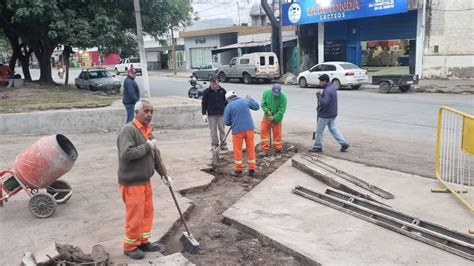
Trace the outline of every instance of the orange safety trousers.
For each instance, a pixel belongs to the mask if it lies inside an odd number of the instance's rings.
[[[270,138],[272,132],[273,134],[273,143],[275,151],[281,151],[282,149],[283,144],[282,139],[282,122],[276,123],[267,120],[264,115],[261,124],[261,145],[263,150],[265,151],[269,151],[270,149]]]
[[[249,130],[241,132],[232,135],[233,148],[234,152],[234,169],[237,173],[243,171],[243,167],[242,163],[243,157],[243,151],[242,149],[244,140],[245,140],[247,155],[247,161],[249,170],[256,170],[255,150],[254,137],[254,130]]]
[[[148,243],[148,239],[150,238],[153,221],[154,212],[151,182],[146,184],[128,186],[120,185],[120,189],[122,194],[122,199],[125,204],[126,210],[125,241],[124,242],[123,247],[125,251],[134,251],[139,245]]]

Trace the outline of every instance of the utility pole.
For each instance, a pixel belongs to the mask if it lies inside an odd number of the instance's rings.
[[[282,1],[284,0],[279,0],[279,51],[280,63],[279,61],[280,67],[280,75],[283,76],[284,74],[284,56],[283,41],[283,37],[282,32],[283,34],[282,26],[283,28],[282,19],[282,15],[283,17],[282,10]]]
[[[237,1],[238,16],[239,26],[241,25],[240,14],[240,10],[239,1]]]
[[[172,47],[172,52],[173,64],[174,74],[176,77],[177,73],[177,61],[176,50],[176,46],[174,36],[174,28],[172,25],[171,29]]]
[[[143,32],[143,30],[141,16],[140,5],[139,0],[134,0],[134,7],[136,19],[137,29],[137,33],[139,44],[140,61],[142,69],[143,82],[144,86],[144,97],[147,98],[151,97],[150,90],[148,74],[145,49],[144,47]]]

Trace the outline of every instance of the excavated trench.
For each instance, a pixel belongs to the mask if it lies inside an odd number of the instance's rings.
[[[243,178],[235,178],[230,175],[233,168],[233,156],[231,152],[220,155],[220,167],[215,171],[209,169],[202,170],[216,177],[212,183],[206,188],[183,193],[183,195],[193,201],[194,207],[187,216],[187,222],[191,232],[199,242],[201,246],[199,254],[191,254],[185,251],[179,239],[184,229],[181,223],[160,241],[165,248],[164,255],[182,252],[184,256],[197,265],[234,265],[238,264],[253,265],[301,265],[302,263],[292,256],[263,243],[253,236],[224,223],[224,218],[222,214],[243,196],[294,155],[298,151],[291,145],[285,145],[283,154],[280,159],[271,156],[269,160],[257,158],[257,175],[252,178],[245,174]],[[260,150],[257,145],[257,155]]]

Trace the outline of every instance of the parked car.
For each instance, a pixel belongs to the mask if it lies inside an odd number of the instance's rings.
[[[350,87],[354,89],[358,89],[364,84],[368,81],[367,71],[351,63],[347,62],[326,62],[314,66],[308,70],[300,73],[297,78],[300,87],[304,88],[310,85],[319,85],[319,77],[323,74],[327,74],[330,78],[331,83],[335,85],[337,89],[344,87]]]
[[[218,70],[217,69],[213,64],[204,64],[197,70],[193,71],[192,76],[196,79],[203,79],[210,80],[212,75],[216,75]]]
[[[275,53],[269,52],[258,52],[243,55],[240,57],[236,57],[232,58],[229,64],[218,67],[218,77],[221,82],[226,82],[232,78],[237,78],[247,84],[251,84],[255,80],[259,79],[269,83],[273,79],[280,77],[278,59]]]
[[[126,59],[121,59],[119,63],[115,65],[115,71],[116,75],[119,75],[121,73],[127,73],[128,69],[129,69],[132,67],[138,72],[136,73],[142,74],[142,68],[140,63],[140,59],[136,58],[124,58]]]
[[[93,91],[111,91],[117,93],[120,91],[121,85],[120,81],[117,79],[109,72],[105,69],[98,68],[89,69],[83,70],[80,74],[75,80],[75,84],[77,88],[82,89],[87,89]]]

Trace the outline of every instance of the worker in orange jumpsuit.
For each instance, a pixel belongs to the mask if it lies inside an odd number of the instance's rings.
[[[287,105],[287,98],[285,93],[281,91],[281,87],[280,84],[274,84],[271,89],[265,90],[262,97],[261,106],[264,113],[261,123],[261,146],[263,151],[258,155],[261,157],[267,157],[270,152],[270,143],[271,135],[273,132],[273,144],[276,157],[280,159],[283,145],[282,138],[282,121]]]
[[[251,114],[250,109],[255,111],[259,109],[259,104],[249,96],[242,98],[238,97],[234,91],[230,91],[225,94],[226,99],[228,103],[224,111],[224,123],[232,128],[232,137],[234,156],[234,170],[231,174],[236,177],[243,177],[243,152],[242,148],[244,140],[245,141],[247,154],[247,160],[249,171],[249,176],[255,176],[256,166],[254,135],[254,130],[255,128]]]
[[[144,252],[160,251],[160,248],[157,243],[151,243],[149,239],[151,235],[154,213],[152,189],[150,179],[153,175],[155,170],[154,152],[157,147],[156,141],[152,135],[152,128],[150,125],[153,113],[153,107],[150,102],[143,100],[135,103],[135,118],[124,126],[121,130],[118,136],[117,142],[119,162],[118,177],[122,198],[126,208],[126,215],[125,238],[123,246],[124,254],[133,259],[144,259]]]

